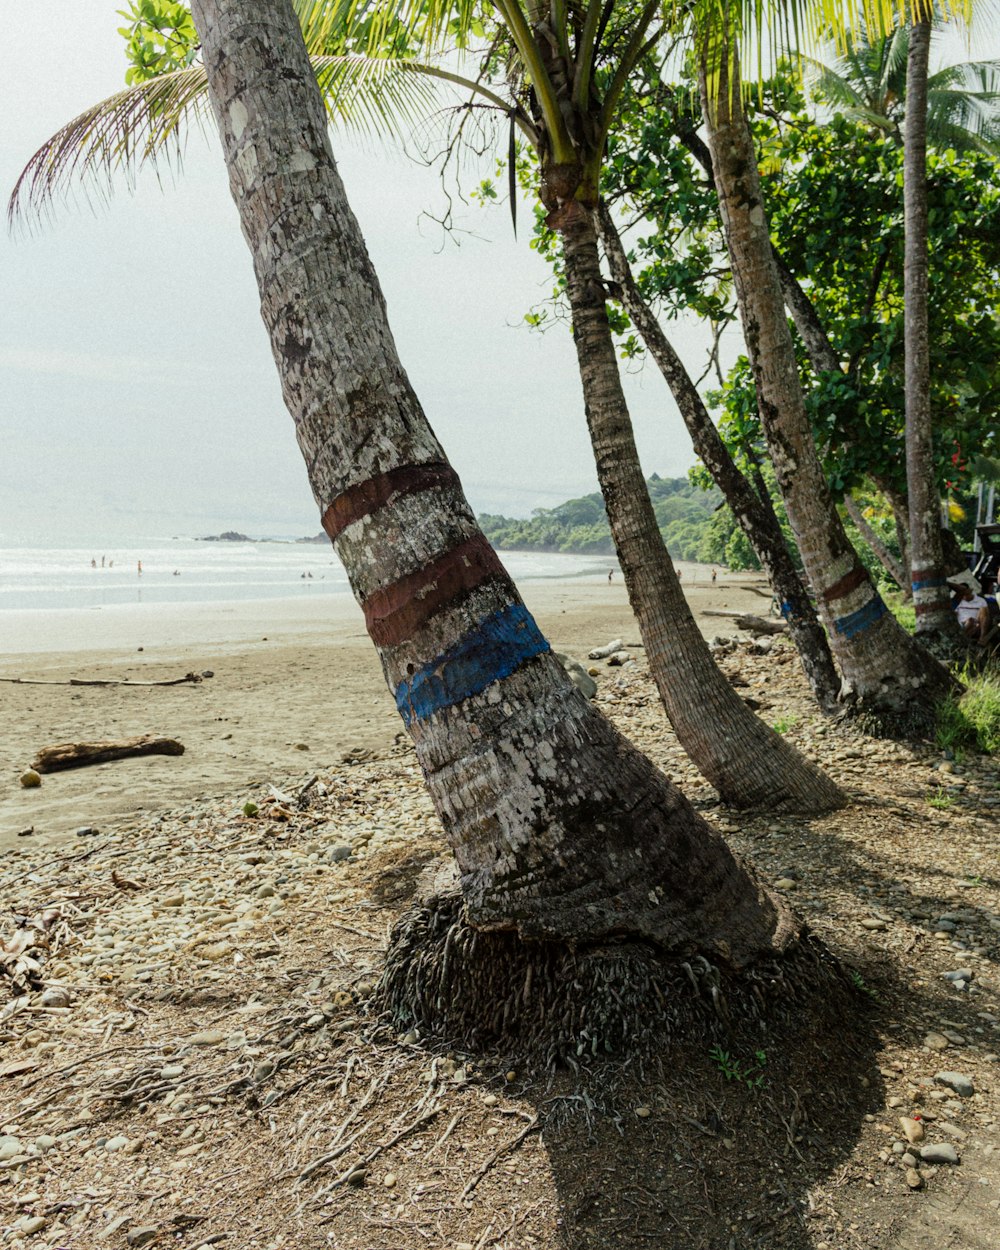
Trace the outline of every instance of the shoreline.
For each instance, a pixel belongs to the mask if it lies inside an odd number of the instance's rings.
[[[4,733],[0,737],[0,851],[28,842],[17,835],[31,827],[30,842],[53,845],[73,840],[76,828],[122,826],[176,807],[242,792],[282,776],[341,767],[345,758],[380,759],[392,753],[403,730],[357,605],[349,594],[321,598],[64,610],[60,612],[14,611],[0,618],[0,676],[67,684],[71,678],[149,681],[172,679],[190,672],[214,674],[195,685],[168,687],[85,687],[0,683]],[[553,648],[586,662],[587,652],[617,637],[634,646],[641,639],[620,577],[524,580],[519,589]],[[40,748],[56,743],[136,736],[149,733],[176,738],[186,747],[183,756],[123,760],[46,775],[39,789],[22,789],[18,779]],[[726,575],[717,586],[686,579],[685,591],[705,635],[733,632],[729,622],[701,615],[707,606],[760,611],[763,600],[749,588],[759,577]]]

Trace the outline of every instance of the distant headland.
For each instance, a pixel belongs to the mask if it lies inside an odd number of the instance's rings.
[[[291,542],[299,544],[316,544],[329,543],[329,539],[325,532],[320,532],[314,536],[291,539],[276,539],[266,538],[256,539],[237,531],[225,531],[217,535],[201,536],[196,538],[195,541],[213,542],[234,542],[253,543],[276,542]]]

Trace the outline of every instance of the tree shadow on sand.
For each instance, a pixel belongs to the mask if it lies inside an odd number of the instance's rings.
[[[398,1025],[413,1022],[424,1036],[445,1042],[495,1068],[500,1055],[531,1118],[522,1136],[539,1131],[559,1202],[560,1243],[573,1250],[621,1250],[649,1246],[683,1250],[806,1250],[810,1245],[810,1191],[843,1164],[856,1146],[865,1115],[884,1106],[875,1004],[814,938],[805,935],[792,952],[737,975],[699,960],[668,959],[636,945],[577,953],[541,943],[523,944],[511,934],[455,933],[457,904],[440,926],[427,910],[443,903],[439,898],[412,909],[394,935],[381,991]],[[494,1204],[512,1200],[516,1193],[500,1165],[482,1185]]]

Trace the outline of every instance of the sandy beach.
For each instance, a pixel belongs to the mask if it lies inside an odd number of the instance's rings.
[[[66,682],[71,678],[153,681],[176,678],[190,672],[214,674],[196,685],[124,688],[0,683],[0,850],[16,844],[25,829],[41,845],[72,838],[78,827],[104,828],[205,797],[232,794],[281,776],[335,766],[346,758],[380,758],[391,750],[402,728],[357,607],[350,597],[329,595],[316,599],[6,612],[0,620],[0,677]],[[638,644],[639,635],[619,573],[609,585],[605,576],[526,581],[520,590],[554,648],[579,658],[615,637]],[[185,747],[184,756],[131,759],[46,775],[39,789],[23,790],[17,779],[39,748],[61,742],[127,737],[147,733],[177,738]],[[706,567],[683,564],[685,592],[706,635],[733,632],[727,621],[702,615],[708,607],[761,612],[767,601],[750,588],[763,585],[758,576],[724,574],[714,586]]]

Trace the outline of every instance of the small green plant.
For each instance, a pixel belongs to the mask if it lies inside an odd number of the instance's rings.
[[[752,1092],[757,1092],[765,1086],[766,1082],[763,1070],[767,1062],[766,1052],[762,1050],[754,1050],[753,1063],[738,1059],[729,1052],[716,1045],[709,1050],[709,1056],[725,1080],[739,1082]]]
[[[850,969],[849,975],[852,985],[860,992],[876,1002],[882,1002],[881,995],[875,989],[868,985],[862,975],[856,969]]]
[[[926,799],[928,806],[937,810],[945,810],[953,806],[955,802],[954,796],[946,794],[939,786],[934,795]]]
[[[259,808],[257,804],[251,800],[248,800],[243,807],[243,814],[248,817],[256,817],[259,813]]]
[[[773,722],[773,729],[780,735],[784,735],[798,723],[798,717],[792,714],[782,717]]]

